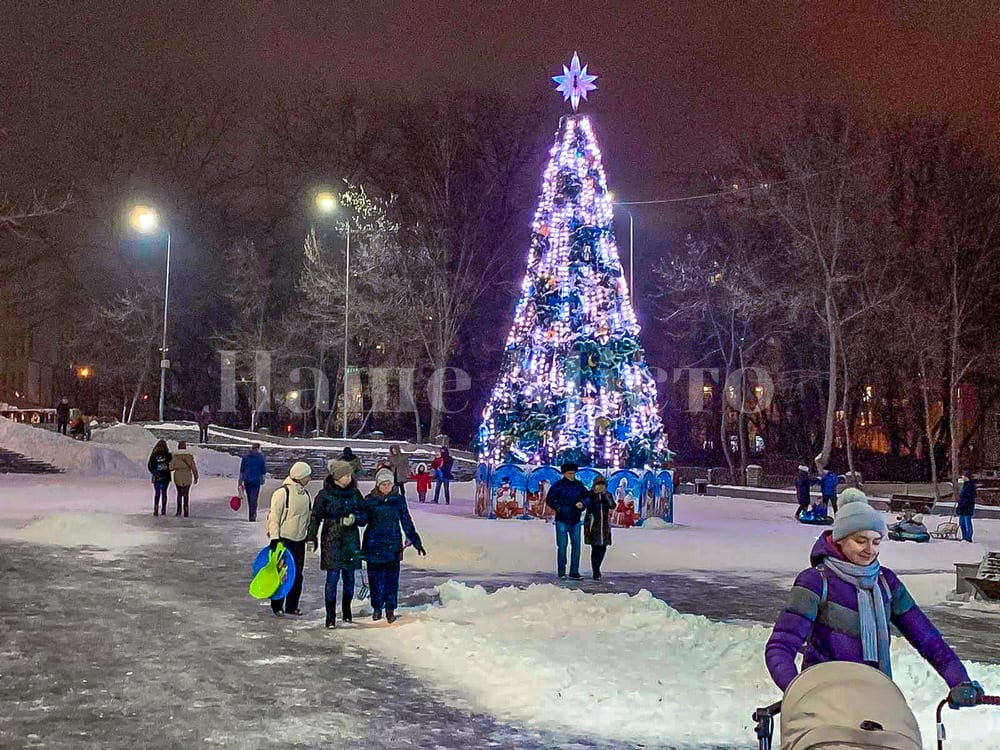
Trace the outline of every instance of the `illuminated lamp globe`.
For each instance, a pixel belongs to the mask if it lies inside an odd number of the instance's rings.
[[[159,219],[157,211],[153,208],[145,205],[137,205],[130,211],[129,218],[129,224],[136,230],[142,233],[147,234],[154,232],[159,226]]]

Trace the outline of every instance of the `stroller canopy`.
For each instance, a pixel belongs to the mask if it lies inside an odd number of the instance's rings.
[[[871,667],[851,662],[835,661],[816,665],[802,672],[789,686],[782,701],[780,726],[781,750],[922,750],[921,737],[918,725],[904,697],[896,685],[883,673]]]

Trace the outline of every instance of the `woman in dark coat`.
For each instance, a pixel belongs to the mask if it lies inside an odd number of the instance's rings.
[[[607,548],[612,542],[611,533],[610,514],[615,505],[614,499],[607,491],[606,479],[599,475],[594,481],[592,489],[588,497],[584,522],[584,542],[592,547],[591,554],[592,571],[594,580],[600,580],[602,576],[600,568],[606,554]]]
[[[165,440],[159,440],[155,445],[149,457],[147,464],[154,490],[154,516],[166,515],[167,489],[171,481],[171,465],[172,457]]]
[[[355,481],[351,465],[343,461],[332,460],[327,463],[328,474],[313,506],[307,534],[307,538],[315,549],[319,535],[321,555],[321,569],[326,571],[325,599],[327,628],[334,628],[336,620],[336,596],[339,579],[343,578],[342,605],[342,616],[345,623],[352,622],[351,604],[353,600],[356,570],[360,567],[360,536],[356,523],[362,497]]]
[[[404,548],[401,527],[408,540],[420,555],[427,555],[411,519],[405,500],[396,489],[393,473],[390,469],[382,468],[376,474],[376,488],[363,500],[358,522],[366,526],[362,546],[362,552],[367,565],[373,612],[373,620],[381,620],[383,608],[389,623],[396,621],[395,610],[397,606],[400,565]]]

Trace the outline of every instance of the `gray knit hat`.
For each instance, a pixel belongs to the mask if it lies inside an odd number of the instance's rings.
[[[344,461],[333,459],[335,460],[329,460],[326,465],[328,473],[335,481],[344,477],[353,475],[353,470],[350,464]]]
[[[394,483],[395,479],[393,472],[386,468],[382,468],[375,473],[375,482],[376,486],[384,482]]]
[[[887,533],[887,527],[880,513],[870,506],[864,493],[856,488],[847,488],[838,497],[838,509],[832,531],[833,541],[840,541],[860,531],[874,531],[884,537]]]

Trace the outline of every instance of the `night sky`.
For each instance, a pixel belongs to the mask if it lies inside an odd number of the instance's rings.
[[[670,185],[669,170],[698,169],[717,151],[725,139],[794,108],[799,101],[820,98],[855,103],[883,112],[934,107],[998,123],[1000,4],[987,2],[780,3],[684,2],[559,3],[549,2],[143,2],[5,2],[0,37],[6,161],[17,173],[31,155],[72,158],[73,134],[123,106],[143,106],[145,95],[173,82],[180,97],[239,97],[246,101],[311,83],[333,91],[343,87],[420,90],[438,83],[489,84],[528,98],[550,89],[549,78],[575,49],[601,78],[588,110],[596,116],[612,182],[622,199],[659,198]]]

